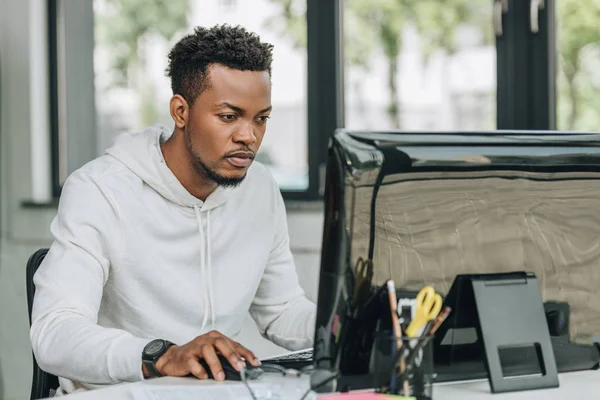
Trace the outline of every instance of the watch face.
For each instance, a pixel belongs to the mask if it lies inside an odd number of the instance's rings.
[[[146,345],[146,346],[144,350],[145,353],[149,355],[153,355],[158,353],[162,350],[164,346],[164,342],[161,340],[155,340]]]

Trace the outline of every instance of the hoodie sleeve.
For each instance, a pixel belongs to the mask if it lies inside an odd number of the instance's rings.
[[[312,346],[314,335],[316,311],[316,306],[305,297],[305,293],[299,283],[296,269],[290,247],[285,206],[279,189],[275,186],[276,192],[276,231],[273,244],[263,277],[250,309],[250,313],[264,336],[276,344],[289,350],[298,350]]]
[[[43,370],[61,377],[92,384],[106,384],[127,381],[142,380],[141,357],[143,347],[152,339],[135,337],[123,330],[104,328],[97,324],[98,313],[105,285],[109,276],[110,266],[110,255],[113,246],[119,246],[122,241],[117,210],[111,204],[110,198],[90,176],[78,171],[71,175],[64,186],[57,215],[50,227],[54,240],[45,259],[34,276],[36,290],[32,313],[32,324],[30,334],[32,349],[38,363]]]

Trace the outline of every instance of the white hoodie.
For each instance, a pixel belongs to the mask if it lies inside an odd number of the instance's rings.
[[[32,315],[31,344],[41,369],[60,377],[61,392],[70,392],[76,389],[143,379],[140,360],[143,348],[151,339],[162,338],[181,345],[204,333],[214,329],[243,343],[243,338],[238,337],[248,310],[263,334],[275,343],[291,350],[310,347],[314,332],[315,305],[307,300],[299,285],[289,244],[284,204],[279,189],[267,169],[255,161],[249,170],[246,178],[238,188],[218,188],[203,202],[191,195],[180,183],[165,163],[159,144],[171,134],[163,127],[153,127],[142,133],[121,135],[105,154],[73,173],[64,185],[57,216],[50,227],[55,240],[34,278],[36,289]]]

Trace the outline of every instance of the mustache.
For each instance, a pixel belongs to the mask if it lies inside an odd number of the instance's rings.
[[[228,152],[222,157],[225,158],[226,158],[238,153],[248,153],[252,154],[252,158],[254,158],[256,154],[255,153],[255,152],[248,147],[242,147]]]

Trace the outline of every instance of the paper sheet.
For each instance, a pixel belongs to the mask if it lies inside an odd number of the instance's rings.
[[[247,389],[243,384],[228,384],[226,385],[213,385],[181,386],[173,385],[165,386],[140,386],[132,387],[131,392],[133,400],[222,400],[253,399]]]
[[[362,393],[352,393],[334,394],[329,396],[319,397],[319,400],[380,400],[384,400],[386,399],[391,400],[395,399],[400,400],[416,400],[416,397],[407,397],[403,396],[389,395],[379,394],[371,392],[364,392]]]

